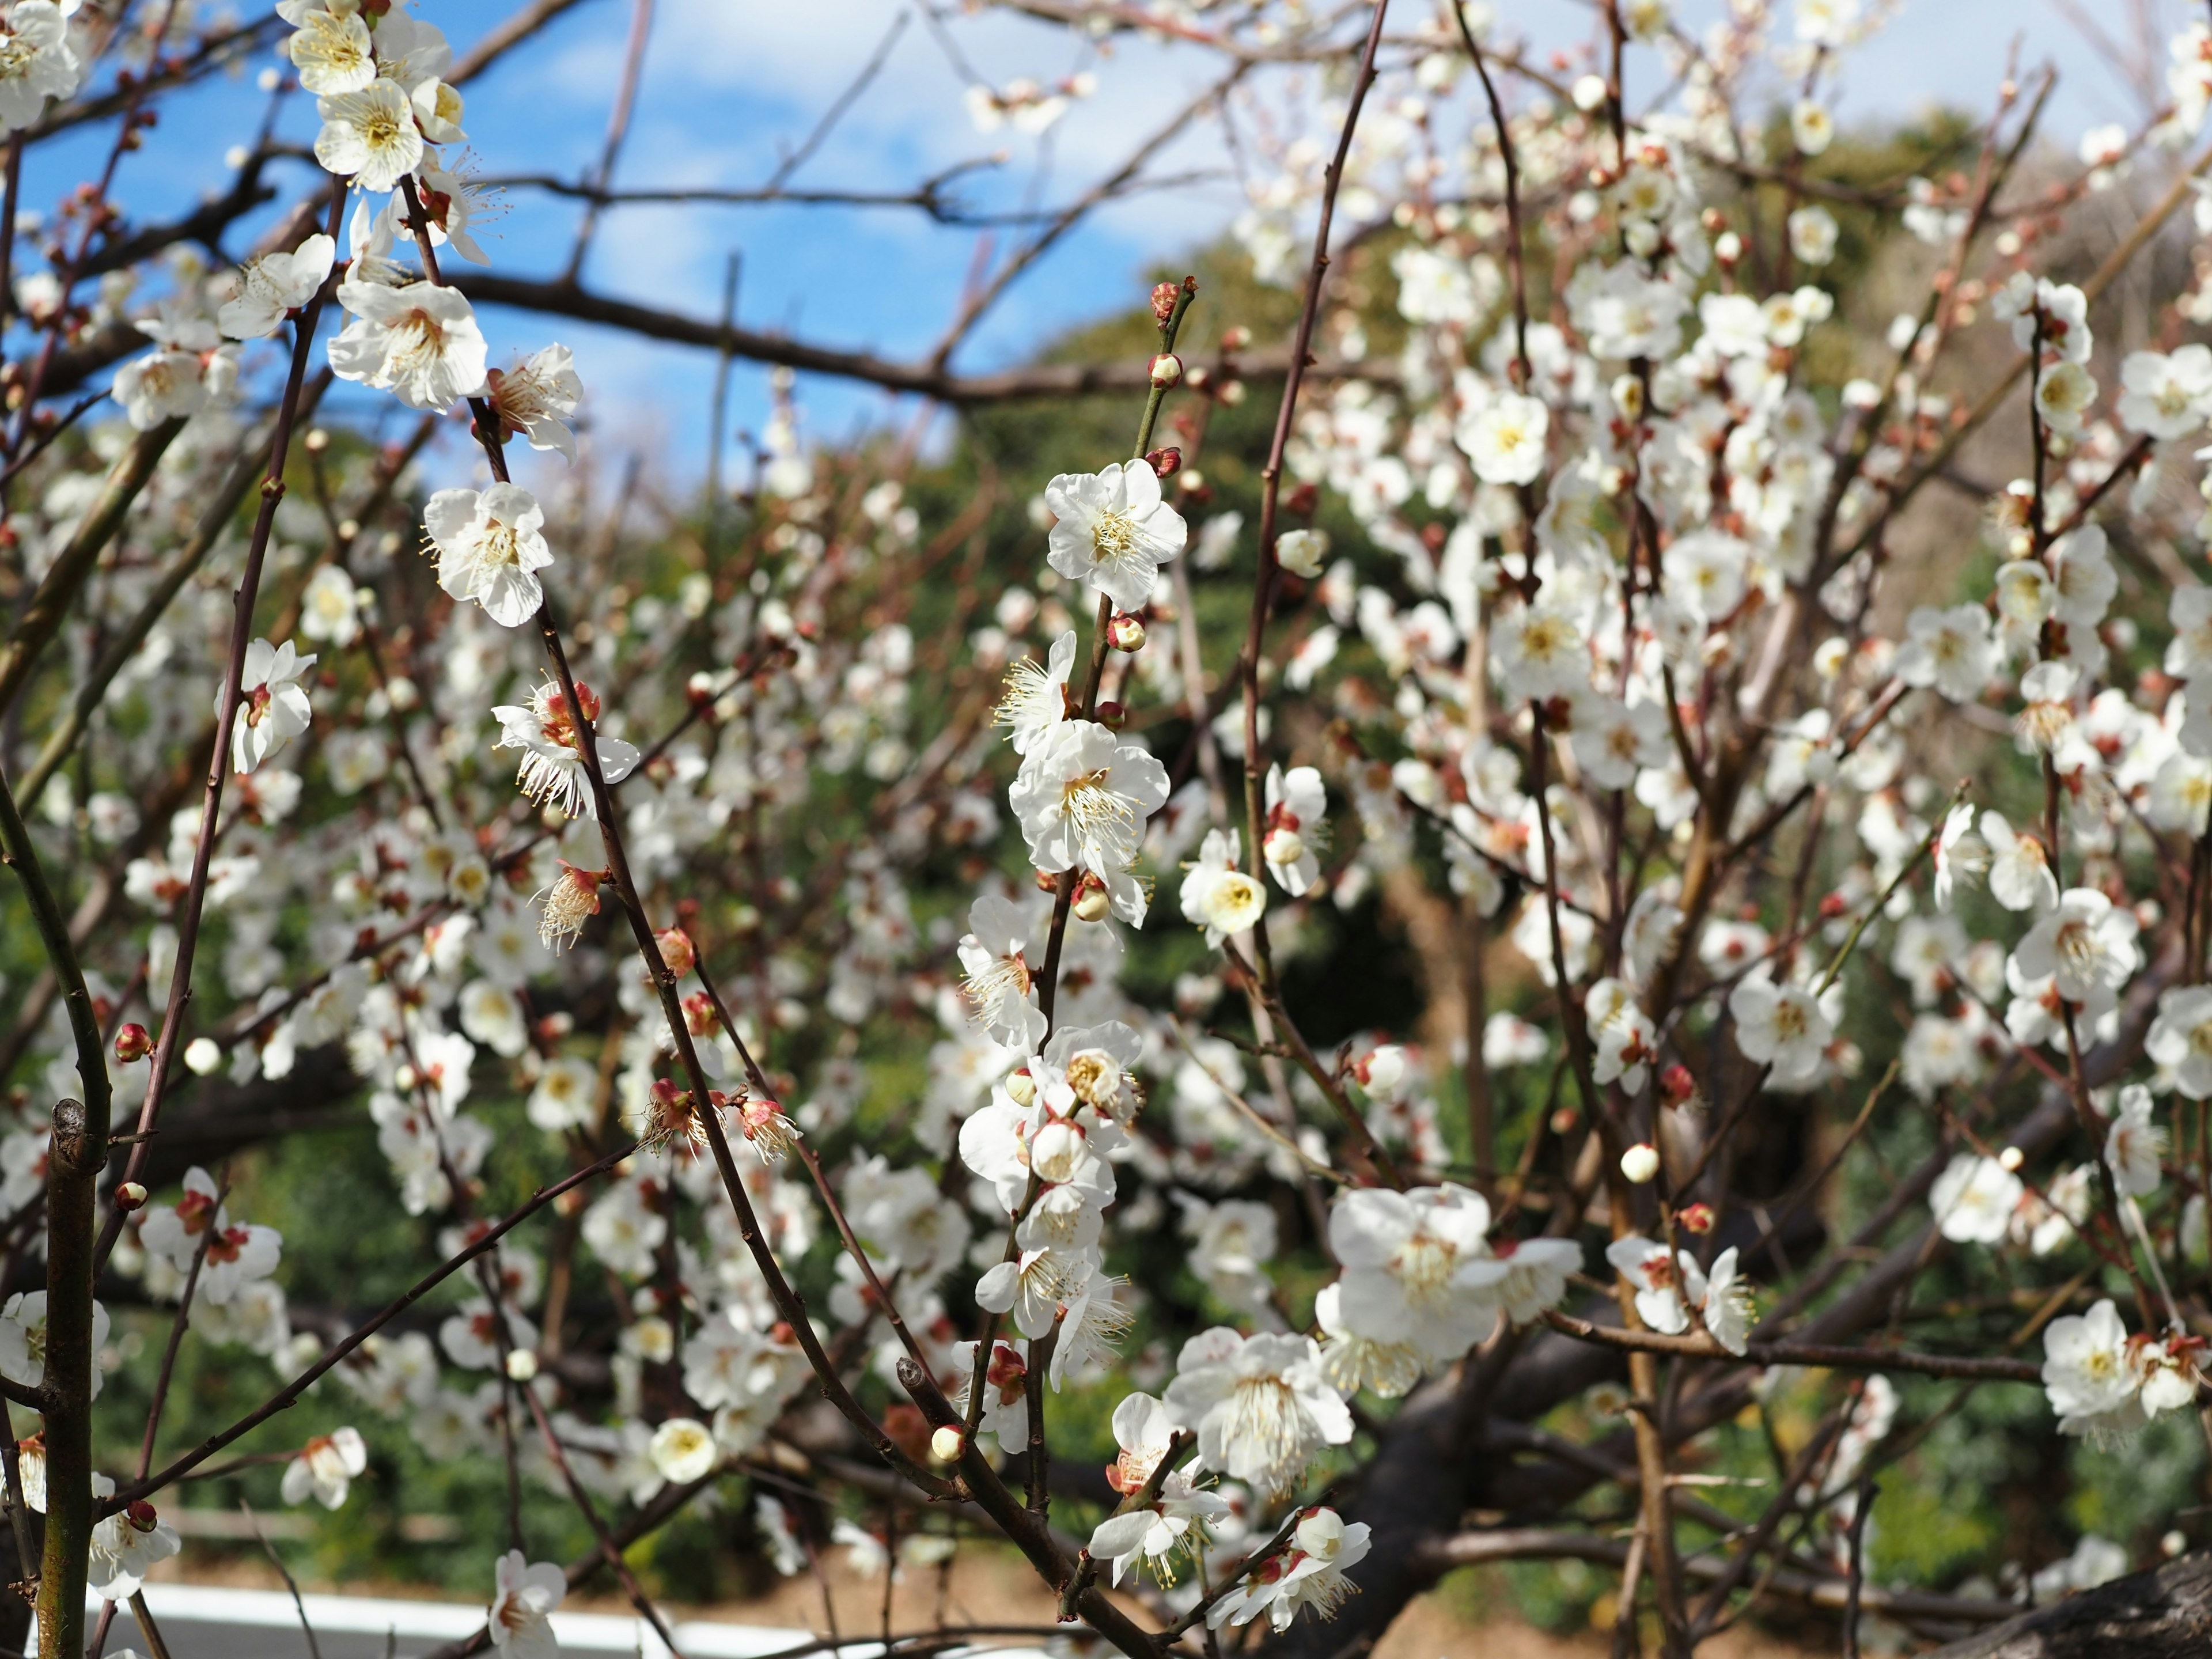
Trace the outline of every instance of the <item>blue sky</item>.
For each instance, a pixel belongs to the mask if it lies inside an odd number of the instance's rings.
[[[1218,64],[1200,51],[1166,49],[1123,36],[1104,52],[1061,27],[994,10],[970,15],[939,0],[942,30],[927,26],[913,0],[659,0],[636,113],[617,175],[617,185],[744,187],[763,184],[906,15],[884,70],[792,182],[796,186],[904,190],[947,166],[1005,154],[959,186],[964,199],[987,211],[1062,202],[1102,176],[1206,83]],[[926,355],[954,310],[986,235],[1001,255],[1019,231],[940,227],[912,210],[636,206],[605,216],[584,274],[589,287],[708,318],[716,313],[727,253],[744,254],[743,323],[898,356]],[[1842,105],[1844,120],[1874,121],[1940,102],[1984,108],[2015,36],[2023,68],[2054,58],[2066,71],[2047,131],[2069,148],[2087,126],[2129,117],[2136,106],[2120,79],[2050,0],[1908,0],[1882,33],[1850,58]],[[1218,137],[1204,130],[1158,158],[1161,173],[1208,173],[1208,181],[1111,204],[1019,279],[955,361],[969,370],[1017,362],[1060,330],[1139,300],[1146,271],[1220,233],[1244,200]],[[472,158],[483,173],[580,175],[596,161],[622,59],[633,0],[586,0],[469,90]],[[642,451],[665,478],[696,477],[703,461],[712,359],[557,319],[486,309],[495,362],[556,337],[574,349],[599,426]],[[173,213],[185,192],[222,187],[224,150],[251,137],[265,103],[248,76],[203,88],[172,106],[146,152],[125,159],[117,193],[149,215]],[[1098,88],[1046,137],[976,131],[962,97],[969,72],[1000,88],[1018,76],[1049,82],[1080,70],[1097,75]],[[483,241],[497,270],[549,276],[566,265],[580,205],[520,189]],[[1589,38],[1591,10],[1576,0],[1493,0],[1499,33],[1567,50]],[[869,422],[907,416],[878,392],[816,379],[799,388],[810,430],[833,438]],[[106,134],[87,133],[46,148],[27,174],[25,207],[45,207],[104,156]],[[519,0],[424,0],[419,9],[464,46]],[[741,362],[732,380],[732,426],[757,426],[768,408],[765,371]],[[295,98],[281,130],[305,143],[314,131],[310,100]],[[1411,29],[1431,14],[1423,0],[1395,0],[1393,25]],[[1720,15],[1724,0],[1681,0],[1680,15],[1695,25]],[[2161,0],[2165,26],[2185,15],[2179,0]],[[275,176],[296,188],[306,174],[294,167]]]

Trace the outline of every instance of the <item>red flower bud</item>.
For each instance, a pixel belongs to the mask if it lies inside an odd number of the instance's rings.
[[[143,1024],[131,1023],[124,1025],[117,1035],[114,1046],[117,1060],[126,1064],[134,1062],[151,1053],[153,1043],[149,1034]]]

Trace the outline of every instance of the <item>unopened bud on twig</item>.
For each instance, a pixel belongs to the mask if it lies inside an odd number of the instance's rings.
[[[1679,1212],[1677,1219],[1681,1227],[1691,1233],[1702,1236],[1710,1232],[1715,1223],[1714,1212],[1707,1203],[1695,1202],[1686,1206]]]
[[[114,1048],[117,1059],[125,1064],[132,1063],[145,1057],[152,1050],[153,1043],[149,1034],[143,1025],[134,1022],[124,1025],[116,1036]]]
[[[1640,1143],[1628,1148],[1621,1156],[1620,1165],[1623,1175],[1632,1183],[1640,1185],[1649,1182],[1657,1175],[1660,1166],[1659,1156],[1656,1148],[1649,1143]]]
[[[1180,359],[1173,352],[1156,355],[1151,361],[1149,376],[1152,386],[1157,388],[1166,388],[1175,385],[1182,380],[1183,370]]]
[[[1097,922],[1104,920],[1110,907],[1110,897],[1103,884],[1096,875],[1086,872],[1079,882],[1074,893],[1072,908],[1073,915],[1079,920],[1088,922]]]
[[[506,1358],[505,1370],[509,1380],[526,1384],[537,1376],[539,1367],[538,1358],[534,1352],[521,1347],[509,1350]]]
[[[1146,639],[1146,625],[1139,617],[1127,611],[1118,611],[1110,617],[1108,627],[1108,641],[1115,650],[1132,653],[1142,649]]]
[[[1176,447],[1164,447],[1148,453],[1145,459],[1158,477],[1164,479],[1175,474],[1181,467],[1182,457],[1180,448]]]
[[[962,1427],[949,1425],[935,1430],[931,1437],[930,1445],[931,1455],[939,1462],[948,1463],[956,1462],[963,1455],[966,1446],[966,1434]]]
[[[696,961],[696,948],[687,933],[680,927],[671,927],[659,931],[655,936],[663,961],[672,974],[679,978],[690,972]]]
[[[114,1204],[118,1212],[128,1213],[143,1207],[148,1200],[148,1189],[140,1182],[128,1180],[118,1186],[113,1195]]]

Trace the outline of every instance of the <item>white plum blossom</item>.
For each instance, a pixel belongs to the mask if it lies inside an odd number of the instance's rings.
[[[1185,919],[1203,930],[1209,947],[1218,948],[1227,936],[1248,931],[1266,911],[1267,889],[1255,877],[1237,868],[1240,846],[1239,831],[1231,829],[1210,830],[1201,842],[1199,859],[1186,872],[1180,890],[1180,906]]]
[[[575,435],[568,423],[582,398],[583,387],[568,347],[553,343],[509,370],[487,370],[488,400],[507,434],[524,436],[533,449],[559,453],[572,462],[575,458]],[[471,246],[455,232],[456,245],[465,253]]]
[[[1027,755],[1052,729],[1070,718],[1074,708],[1069,686],[1077,650],[1077,634],[1069,629],[1055,638],[1042,665],[1028,658],[1018,659],[1008,670],[1006,690],[995,710],[995,722],[1006,728],[1011,744],[1018,755]]]
[[[1747,1059],[1772,1067],[1772,1081],[1784,1085],[1809,1079],[1818,1072],[1833,1034],[1840,1001],[1838,985],[1819,995],[1799,985],[1777,984],[1761,970],[1745,977],[1729,995],[1729,1010],[1735,1021],[1736,1046]]]
[[[1323,1448],[1348,1443],[1354,1425],[1341,1398],[1322,1378],[1320,1350],[1310,1337],[1283,1334],[1241,1335],[1229,1328],[1215,1327],[1185,1342],[1164,1401],[1170,1424],[1196,1432],[1199,1465],[1272,1494],[1289,1492]]]
[[[1067,720],[1053,728],[1026,757],[1009,798],[1029,845],[1032,863],[1048,874],[1082,867],[1107,882],[1115,915],[1139,926],[1146,907],[1142,890],[1127,873],[1140,851],[1145,821],[1168,801],[1168,774],[1160,762],[1138,745],[1120,741],[1110,729],[1092,720]]]
[[[326,1509],[334,1510],[344,1505],[351,1480],[359,1477],[367,1468],[367,1447],[357,1430],[348,1426],[311,1439],[300,1454],[287,1465],[282,1481],[282,1495],[288,1504],[299,1504],[312,1496]]]
[[[1096,475],[1060,474],[1048,484],[1044,499],[1057,520],[1050,533],[1048,558],[1053,568],[1069,579],[1091,583],[1125,611],[1139,609],[1150,600],[1160,566],[1182,552],[1188,533],[1182,518],[1164,501],[1158,477],[1147,461],[1133,459]]]
[[[486,343],[468,301],[453,289],[423,281],[395,287],[350,280],[339,284],[339,299],[351,318],[327,347],[331,368],[341,378],[392,393],[411,408],[440,411],[484,387]]]
[[[495,1565],[495,1595],[486,1620],[493,1646],[502,1659],[558,1659],[559,1647],[549,1617],[566,1595],[566,1576],[556,1563],[529,1563],[520,1550],[508,1550]]]
[[[2212,348],[2193,343],[2178,347],[2171,355],[2148,351],[2132,352],[2123,361],[2121,371],[2123,391],[2117,405],[2117,415],[2128,428],[2162,441],[2183,437],[2203,427],[2212,410]]]
[[[1209,1629],[1241,1626],[1265,1613],[1273,1631],[1287,1631],[1300,1611],[1310,1608],[1326,1620],[1356,1590],[1346,1572],[1366,1557],[1371,1548],[1370,1527],[1364,1522],[1345,1523],[1337,1511],[1322,1506],[1306,1512],[1297,1522],[1286,1553],[1261,1563],[1256,1570],[1240,1581],[1207,1611]]]
[[[2192,1101],[2212,1097],[2212,987],[2193,985],[2170,987],[2160,994],[2157,1013],[2146,1036],[2145,1048],[2149,1059],[2172,1075],[2174,1088]]]
[[[1539,399],[1512,392],[1504,392],[1460,420],[1456,438],[1483,483],[1522,486],[1533,483],[1544,471],[1549,411]]]
[[[316,106],[323,125],[313,145],[316,157],[327,171],[349,178],[362,190],[380,193],[391,191],[423,160],[424,142],[410,96],[397,82],[380,77],[361,88],[320,96]]]
[[[2057,905],[2060,895],[2041,840],[2033,834],[2014,831],[2002,815],[1993,811],[1984,811],[1979,822],[1979,833],[1990,853],[1988,884],[1990,894],[2008,910],[2050,909]]]
[[[152,1504],[140,1500],[94,1524],[88,1557],[88,1587],[110,1602],[127,1601],[138,1593],[149,1571],[161,1561],[176,1556],[181,1550],[181,1537],[171,1523],[160,1518]],[[94,1477],[95,1496],[111,1496],[113,1486],[106,1477]]]
[[[232,766],[236,774],[249,775],[309,728],[312,714],[308,694],[301,679],[319,659],[315,653],[300,656],[290,641],[275,647],[258,638],[249,644],[243,660],[240,698],[232,733]]]
[[[1297,897],[1312,889],[1320,878],[1317,848],[1327,844],[1326,792],[1320,771],[1310,766],[1295,767],[1286,773],[1279,766],[1270,767],[1262,799],[1266,815],[1261,846],[1264,866],[1269,876],[1288,894]]]
[[[2103,1156],[2116,1189],[2130,1198],[2144,1198],[2156,1192],[2162,1178],[2161,1164],[2166,1145],[2166,1133],[2153,1122],[2154,1102],[2149,1088],[2133,1083],[2121,1089],[2117,1108],[2112,1114]]]
[[[2020,1179],[1996,1159],[1964,1152],[1954,1157],[1937,1178],[1930,1192],[1929,1203],[1942,1236],[1954,1243],[1997,1243],[2006,1237],[2026,1189]]]
[[[1028,951],[1037,951],[1041,967],[1049,924],[1049,906],[988,894],[977,899],[969,910],[969,931],[960,941],[957,949],[974,1018],[994,1036],[1018,1050],[1029,1051],[1042,1042],[1049,1025],[1039,1006]]]
[[[1624,1092],[1632,1097],[1641,1093],[1657,1049],[1656,1032],[1650,1018],[1637,1002],[1634,989],[1621,980],[1603,977],[1592,984],[1586,995],[1585,1010],[1593,1045],[1594,1079],[1601,1085],[1619,1082]]]
[[[1088,1548],[1093,1559],[1112,1565],[1111,1582],[1118,1586],[1130,1565],[1140,1559],[1164,1584],[1175,1582],[1175,1558],[1184,1553],[1194,1555],[1204,1541],[1206,1524],[1230,1516],[1232,1505],[1215,1492],[1197,1487],[1189,1471],[1177,1468],[1162,1477],[1157,1495],[1141,1505],[1117,1510],[1095,1528]],[[1139,1393],[1126,1397],[1115,1408],[1111,1423],[1121,1451],[1107,1472],[1109,1483],[1129,1504],[1140,1496],[1169,1449],[1175,1430],[1164,1405],[1152,1395]]]
[[[425,531],[438,550],[437,571],[440,586],[454,599],[480,604],[491,619],[504,628],[520,627],[538,611],[544,596],[538,573],[555,562],[543,532],[544,512],[533,495],[517,485],[495,483],[483,491],[456,488],[438,491],[424,505]]]
[[[1449,1182],[1403,1194],[1384,1188],[1361,1188],[1340,1197],[1331,1213],[1329,1249],[1345,1268],[1339,1316],[1347,1331],[1376,1343],[1410,1345],[1432,1366],[1449,1363],[1488,1334],[1498,1318],[1491,1279],[1476,1268],[1488,1255],[1489,1205],[1479,1194]]]
[[[12,133],[32,125],[44,113],[50,100],[70,97],[79,88],[84,66],[69,41],[68,15],[77,9],[74,0],[15,0],[7,9],[5,48],[0,51],[0,130]]]
[[[1506,695],[1516,701],[1540,700],[1585,691],[1591,680],[1587,642],[1580,627],[1567,612],[1540,604],[1506,610],[1493,626],[1489,642],[1490,664]]]
[[[2140,967],[2139,924],[2132,911],[2114,906],[2109,897],[2095,889],[2075,888],[2062,893],[2055,908],[2038,921],[2015,948],[2014,957],[2026,979],[2053,978],[2058,995],[2069,1002],[2081,1005],[2100,992],[2117,992]]]
[[[1978,699],[1988,684],[1995,664],[1988,613],[1980,605],[1965,605],[1945,610],[1925,606],[1916,609],[1907,619],[1908,638],[1898,653],[1894,669],[1899,679],[1910,685],[1934,687],[1954,702],[1968,702]]]
[[[2061,1316],[2051,1321],[2044,1334],[2045,1356],[2041,1380],[2062,1432],[2106,1442],[2129,1435],[2145,1420],[2138,1395],[2141,1383],[2129,1350],[2129,1334],[2111,1298],[2095,1303],[2086,1315]]]
[[[223,304],[217,313],[217,324],[225,337],[236,340],[262,338],[275,334],[290,312],[307,305],[328,276],[335,258],[335,242],[326,234],[310,235],[293,252],[275,252],[251,260],[240,269],[238,294]]]

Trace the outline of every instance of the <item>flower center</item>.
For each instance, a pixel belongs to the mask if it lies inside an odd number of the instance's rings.
[[[1394,1264],[1410,1299],[1431,1300],[1437,1297],[1449,1285],[1457,1264],[1457,1252],[1447,1243],[1425,1232],[1418,1232],[1397,1251]]]
[[[405,374],[419,374],[434,367],[444,351],[444,330],[437,319],[420,309],[411,312],[392,325],[389,349],[391,362]]]
[[[1133,516],[1127,508],[1114,508],[1102,513],[1093,520],[1092,530],[1096,556],[1102,564],[1113,564],[1126,559],[1133,550],[1136,541],[1136,527]]]
[[[479,557],[484,563],[502,567],[517,566],[520,561],[515,527],[496,520],[490,520],[478,538],[477,550]],[[556,741],[573,743],[573,738],[556,738]]]
[[[373,108],[361,125],[360,129],[365,144],[372,152],[397,148],[404,134],[412,131],[412,119],[403,122],[399,117],[380,103]]]
[[[1236,1384],[1231,1401],[1232,1436],[1258,1450],[1263,1480],[1279,1486],[1294,1475],[1303,1460],[1305,1437],[1303,1419],[1291,1387],[1280,1377],[1270,1376],[1242,1379]]]
[[[1135,813],[1131,803],[1111,789],[1109,773],[1102,769],[1071,779],[1063,787],[1063,813],[1085,843],[1107,844],[1117,843],[1135,830]]]
[[[2101,954],[2094,928],[2084,921],[2069,921],[2058,928],[2056,941],[2057,955],[2065,965],[2077,974],[2087,974],[2096,967]]]
[[[994,957],[987,969],[966,976],[969,999],[979,1015],[985,1015],[999,1007],[1006,998],[1025,999],[1030,986],[1030,975],[1022,952],[1017,950],[1011,954]]]

